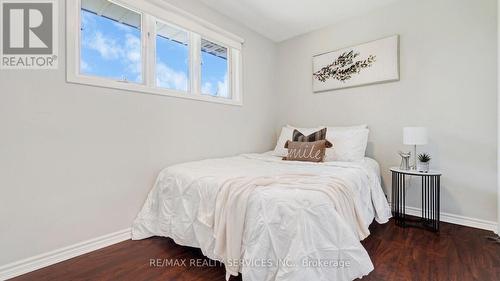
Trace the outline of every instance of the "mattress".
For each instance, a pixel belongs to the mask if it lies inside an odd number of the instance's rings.
[[[366,275],[373,269],[373,265],[366,251],[362,246],[357,236],[338,213],[330,199],[323,193],[294,187],[290,188],[283,184],[277,184],[271,188],[258,189],[250,196],[246,212],[241,258],[241,273],[244,280],[352,280]],[[213,230],[198,219],[199,208],[210,208],[214,206],[219,188],[228,179],[242,177],[272,176],[286,174],[302,174],[333,175],[340,178],[347,183],[355,197],[355,202],[367,226],[375,219],[378,223],[386,223],[391,216],[390,209],[380,184],[379,166],[375,160],[368,158],[355,162],[337,162],[315,163],[292,161],[284,161],[268,152],[263,154],[247,154],[226,158],[205,160],[174,165],[162,170],[142,209],[133,224],[132,231],[132,239],[142,239],[155,236],[171,237],[177,244],[200,248],[207,257],[216,260],[222,259],[214,254],[214,241]]]

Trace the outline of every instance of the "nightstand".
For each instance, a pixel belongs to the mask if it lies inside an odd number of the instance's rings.
[[[398,168],[391,168],[392,176],[392,212],[396,222],[396,225],[403,227],[413,226],[420,227],[436,232],[439,232],[440,214],[440,182],[441,172],[437,171],[421,172],[414,170],[402,170]],[[421,218],[416,219],[410,218],[406,215],[405,209],[406,197],[406,182],[405,180],[407,176],[416,176],[421,178],[421,191],[422,209]]]

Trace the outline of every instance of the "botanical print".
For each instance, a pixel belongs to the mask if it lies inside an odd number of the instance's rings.
[[[322,92],[365,85],[399,80],[399,38],[397,34],[392,36],[361,44],[323,53],[313,56],[312,61],[313,67],[311,73],[313,92]]]
[[[350,50],[352,51],[342,53],[337,59],[330,64],[313,73],[313,76],[318,80],[322,82],[326,82],[326,80],[332,78],[344,82],[347,80],[351,79],[353,74],[359,74],[362,69],[370,67],[376,60],[376,55],[369,55],[367,59],[354,61],[360,54],[359,52],[354,53],[354,50]]]

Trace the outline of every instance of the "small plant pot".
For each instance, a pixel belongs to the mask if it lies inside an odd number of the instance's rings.
[[[417,164],[417,170],[420,172],[429,172],[429,162],[420,162],[420,160]]]

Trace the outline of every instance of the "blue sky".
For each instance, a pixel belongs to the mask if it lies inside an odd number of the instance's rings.
[[[97,76],[120,80],[125,79],[131,82],[142,83],[142,68],[140,31],[136,28],[81,10],[82,24],[81,38],[82,43],[81,52],[81,65],[80,70],[82,74]],[[156,82],[159,87],[184,91],[188,91],[189,83],[189,51],[186,45],[161,37],[157,35]],[[227,87],[227,60],[202,51],[201,83],[202,93],[226,97],[228,92]]]
[[[202,93],[227,97],[228,90],[227,75],[227,60],[221,58],[203,51],[201,52],[202,58],[201,77]]]

